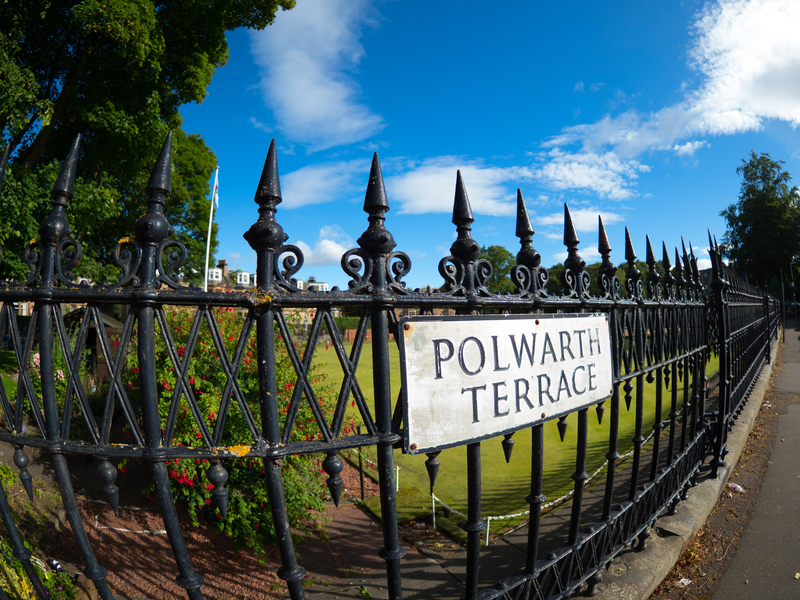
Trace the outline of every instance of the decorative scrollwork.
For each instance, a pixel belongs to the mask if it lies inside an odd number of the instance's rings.
[[[83,253],[81,244],[72,238],[65,238],[56,246],[55,253],[55,273],[58,281],[67,286],[72,287],[76,286],[75,277],[71,270],[75,266],[82,260]]]
[[[621,284],[619,278],[615,275],[611,275],[600,272],[599,282],[603,292],[603,297],[609,299],[614,300],[620,298]]]
[[[180,287],[178,282],[174,280],[174,272],[186,263],[188,257],[188,253],[183,243],[175,239],[170,238],[163,241],[159,246],[157,253],[158,281],[165,284],[174,289],[178,289]],[[167,263],[165,269],[164,260],[166,258]]]
[[[566,298],[589,298],[589,287],[591,283],[591,277],[587,271],[577,271],[566,267],[562,273],[562,278],[567,290]]]
[[[465,262],[451,255],[443,258],[439,264],[439,272],[445,280],[444,284],[439,290],[443,295],[462,296],[478,295],[487,297],[493,295],[486,285],[494,272],[490,262],[485,259]]]
[[[40,246],[38,240],[31,240],[24,248],[22,257],[29,270],[25,281],[23,285],[28,286],[34,284],[41,285],[41,270],[40,257],[41,259]]]
[[[294,245],[288,244],[279,247],[274,254],[274,277],[276,285],[285,290],[291,292],[302,292],[295,284],[296,280],[293,276],[299,271],[304,263],[304,257],[300,248]]]
[[[493,268],[490,262],[485,259],[479,259],[475,264],[475,272],[476,290],[489,296],[491,293],[486,286],[486,284],[493,274]]]
[[[531,269],[523,265],[516,265],[511,269],[510,276],[519,294],[525,297],[548,297],[547,286],[549,280],[549,271],[544,267],[539,266]]]
[[[351,292],[364,291],[368,293],[372,293],[373,287],[371,280],[374,267],[372,257],[361,248],[354,248],[349,250],[342,256],[341,265],[344,271],[351,277],[348,286]]]
[[[629,294],[633,298],[638,299],[642,298],[643,290],[643,284],[640,278],[633,277],[630,276],[626,278],[626,288]]]
[[[462,264],[455,260],[453,256],[446,256],[440,260],[438,267],[440,275],[445,279],[445,283],[438,289],[439,293],[449,295],[453,295],[458,291],[463,289],[464,269]]]
[[[118,276],[118,280],[114,287],[123,287],[130,283],[136,288],[141,284],[137,274],[141,262],[142,254],[142,250],[141,246],[135,239],[128,237],[124,237],[118,241],[112,253],[112,258],[114,262],[122,271]]]
[[[406,287],[406,283],[400,280],[411,271],[411,259],[405,252],[392,252],[386,259],[386,273],[388,288],[398,294],[408,294]]]

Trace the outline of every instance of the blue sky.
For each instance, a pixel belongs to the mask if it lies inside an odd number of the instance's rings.
[[[533,243],[546,267],[563,260],[563,202],[568,203],[581,239],[580,253],[589,263],[597,261],[597,214],[603,215],[617,264],[624,259],[624,226],[629,226],[639,258],[645,258],[645,234],[658,246],[692,242],[702,266],[707,262],[707,228],[720,239],[726,228],[719,212],[737,199],[740,182],[735,169],[750,151],[767,152],[800,178],[800,58],[800,3],[795,0],[570,3],[379,0],[298,0],[295,10],[278,13],[275,24],[260,32],[241,30],[229,32],[230,61],[216,73],[203,104],[183,107],[185,131],[200,134],[216,153],[220,166],[219,252],[233,268],[255,271],[255,254],[241,236],[258,216],[253,198],[270,139],[277,139],[283,199],[276,216],[292,242],[304,250],[306,261],[298,276],[345,287],[347,279],[338,262],[368,225],[362,207],[372,153],[379,152],[390,205],[386,223],[400,249],[412,257],[412,270],[405,279],[411,288],[443,283],[436,267],[456,236],[451,217],[457,169],[461,169],[475,217],[472,236],[482,245],[502,244],[515,254],[520,246],[514,234],[516,188],[522,189],[536,234]]]

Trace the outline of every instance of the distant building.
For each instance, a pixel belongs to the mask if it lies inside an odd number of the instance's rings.
[[[329,284],[326,282],[317,281],[315,276],[310,276],[307,281],[297,280],[296,283],[296,287],[299,289],[309,291],[320,291],[325,292],[329,291]]]

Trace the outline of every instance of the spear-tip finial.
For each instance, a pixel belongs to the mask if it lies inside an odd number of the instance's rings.
[[[273,198],[276,204],[282,201],[277,160],[277,153],[275,139],[272,139],[269,148],[255,196],[255,200],[257,203],[262,199],[269,198]]]
[[[469,200],[460,170],[457,170],[457,177],[452,223],[458,226],[472,223],[474,219]]]
[[[662,261],[665,271],[669,273],[671,267],[669,253],[666,247],[666,243],[662,241]]]
[[[649,265],[654,265],[656,262],[651,242],[648,234],[646,237],[646,263]]]
[[[564,237],[563,242],[568,248],[577,246],[580,242],[573,222],[566,202],[564,205]]]
[[[171,152],[172,130],[167,135],[147,185],[147,192],[154,192],[159,191],[166,195],[171,194]]]
[[[635,261],[637,257],[634,249],[629,231],[626,225],[625,230],[625,257],[626,261],[631,262]]]
[[[53,195],[64,195],[70,198],[74,196],[74,189],[80,142],[81,137],[79,133],[74,140],[72,145],[63,163],[59,174],[53,188]]]
[[[369,180],[366,192],[364,204],[364,211],[368,213],[377,212],[385,212],[389,210],[389,206],[384,184],[380,162],[376,151],[373,156]]]
[[[598,234],[598,250],[603,258],[609,257],[612,250],[602,219],[602,217],[598,214],[598,221],[599,225]]]
[[[515,236],[522,239],[530,238],[535,232],[532,226],[526,206],[523,197],[521,190],[518,187],[517,194],[517,203],[516,226]]]

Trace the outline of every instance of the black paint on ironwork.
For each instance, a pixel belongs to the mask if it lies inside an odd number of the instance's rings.
[[[104,600],[112,598],[104,569],[95,556],[79,514],[66,457],[72,455],[96,456],[97,475],[115,513],[119,510],[116,459],[135,458],[148,461],[182,587],[191,600],[202,599],[203,578],[193,568],[173,502],[166,461],[205,459],[212,463],[206,475],[221,518],[227,518],[227,461],[242,456],[261,461],[282,565],[278,572],[294,600],[302,599],[305,570],[298,562],[291,534],[284,491],[284,458],[299,454],[319,455],[331,497],[338,503],[341,492],[342,450],[376,447],[384,545],[377,553],[386,563],[388,597],[402,599],[401,560],[405,554],[398,531],[393,449],[403,440],[402,393],[391,386],[389,343],[400,334],[397,315],[447,312],[465,315],[486,311],[524,313],[605,313],[609,321],[614,385],[609,400],[594,405],[599,423],[607,412],[609,429],[601,510],[590,515],[582,500],[588,480],[588,407],[577,411],[575,468],[570,521],[561,547],[540,558],[545,454],[543,424],[532,426],[530,495],[519,500],[530,505],[527,553],[518,573],[480,590],[480,549],[482,537],[480,443],[467,444],[467,533],[466,598],[566,598],[587,584],[586,594],[596,593],[606,566],[626,547],[644,548],[654,520],[675,510],[710,455],[714,474],[725,462],[728,432],[744,405],[777,336],[780,306],[777,300],[726,272],[718,245],[709,232],[712,278],[707,289],[701,284],[694,247],[674,249],[674,263],[662,242],[662,275],[657,268],[650,236],[646,237],[646,276],[639,272],[630,231],[625,230],[625,282],[620,282],[605,227],[599,218],[599,298],[589,293],[590,280],[567,204],[564,208],[564,295],[548,294],[549,274],[533,244],[534,231],[521,190],[517,193],[515,233],[521,244],[510,277],[516,292],[493,295],[486,286],[493,272],[472,235],[473,214],[462,175],[457,172],[453,211],[456,239],[439,265],[443,286],[431,292],[407,289],[403,279],[412,266],[386,225],[389,202],[377,154],[373,156],[363,207],[368,223],[357,244],[343,255],[340,266],[350,279],[346,290],[301,290],[295,281],[305,259],[276,219],[282,199],[275,141],[270,145],[254,198],[258,216],[244,236],[257,255],[256,289],[248,292],[207,292],[181,285],[178,274],[188,255],[164,216],[171,189],[171,133],[149,177],[145,211],[130,237],[122,237],[110,254],[120,271],[116,282],[79,286],[72,272],[83,252],[67,221],[67,203],[73,198],[80,139],[75,139],[54,186],[52,210],[22,254],[29,271],[23,282],[6,282],[0,292],[0,338],[7,336],[20,370],[16,397],[10,399],[0,385],[0,438],[15,447],[13,460],[28,496],[34,498],[26,445],[49,453],[65,509],[89,576]],[[207,326],[226,380],[215,426],[209,428],[188,380],[197,334]],[[343,376],[333,415],[322,413],[309,377],[315,348],[326,331]],[[93,411],[83,389],[80,361],[92,326],[110,375],[103,410]],[[163,424],[159,410],[154,351],[160,335],[175,373],[175,389]],[[0,511],[14,552],[41,599],[46,595],[11,515],[4,489],[0,489]],[[258,408],[251,411],[238,379],[250,335],[255,336],[258,371]],[[183,306],[195,309],[187,347],[179,352],[166,321],[165,306]],[[283,343],[296,376],[284,419],[278,404],[276,346]],[[235,307],[244,315],[233,353],[227,349],[213,311],[216,307]],[[226,418],[237,407],[243,416],[251,440],[236,450],[222,446]],[[296,349],[286,314],[298,308],[315,312],[302,356]],[[193,447],[173,444],[179,405],[185,402],[200,434]],[[347,352],[333,319],[335,309],[354,310],[361,316],[351,351]],[[100,312],[108,304],[128,307],[115,353]],[[719,403],[713,412],[706,412],[706,365],[713,354],[720,362]],[[128,353],[137,352],[141,408],[132,404],[122,379]],[[318,439],[298,442],[291,438],[303,402],[311,406]],[[60,308],[63,303],[86,305],[73,348]],[[619,440],[621,400],[635,413],[633,439]],[[66,358],[66,397],[56,398],[54,352]],[[373,381],[358,380],[357,371],[370,330]],[[37,395],[30,376],[34,339],[39,342],[43,392]],[[18,330],[14,302],[36,303],[27,332]],[[349,434],[344,426],[345,410],[353,402],[364,426]],[[111,434],[114,415],[130,430],[130,443],[117,445]],[[440,462],[438,452],[425,459],[432,494]],[[85,420],[87,441],[72,440],[70,427],[75,417]],[[633,447],[630,474],[617,470],[622,446]],[[654,420],[652,450],[646,452],[644,419]],[[654,405],[644,403],[645,381],[657,387]],[[515,442],[510,431],[501,442],[509,463]],[[562,441],[569,431],[566,415],[556,423]],[[8,156],[8,147],[0,160],[0,194]],[[365,401],[364,386],[373,386],[375,408]]]

